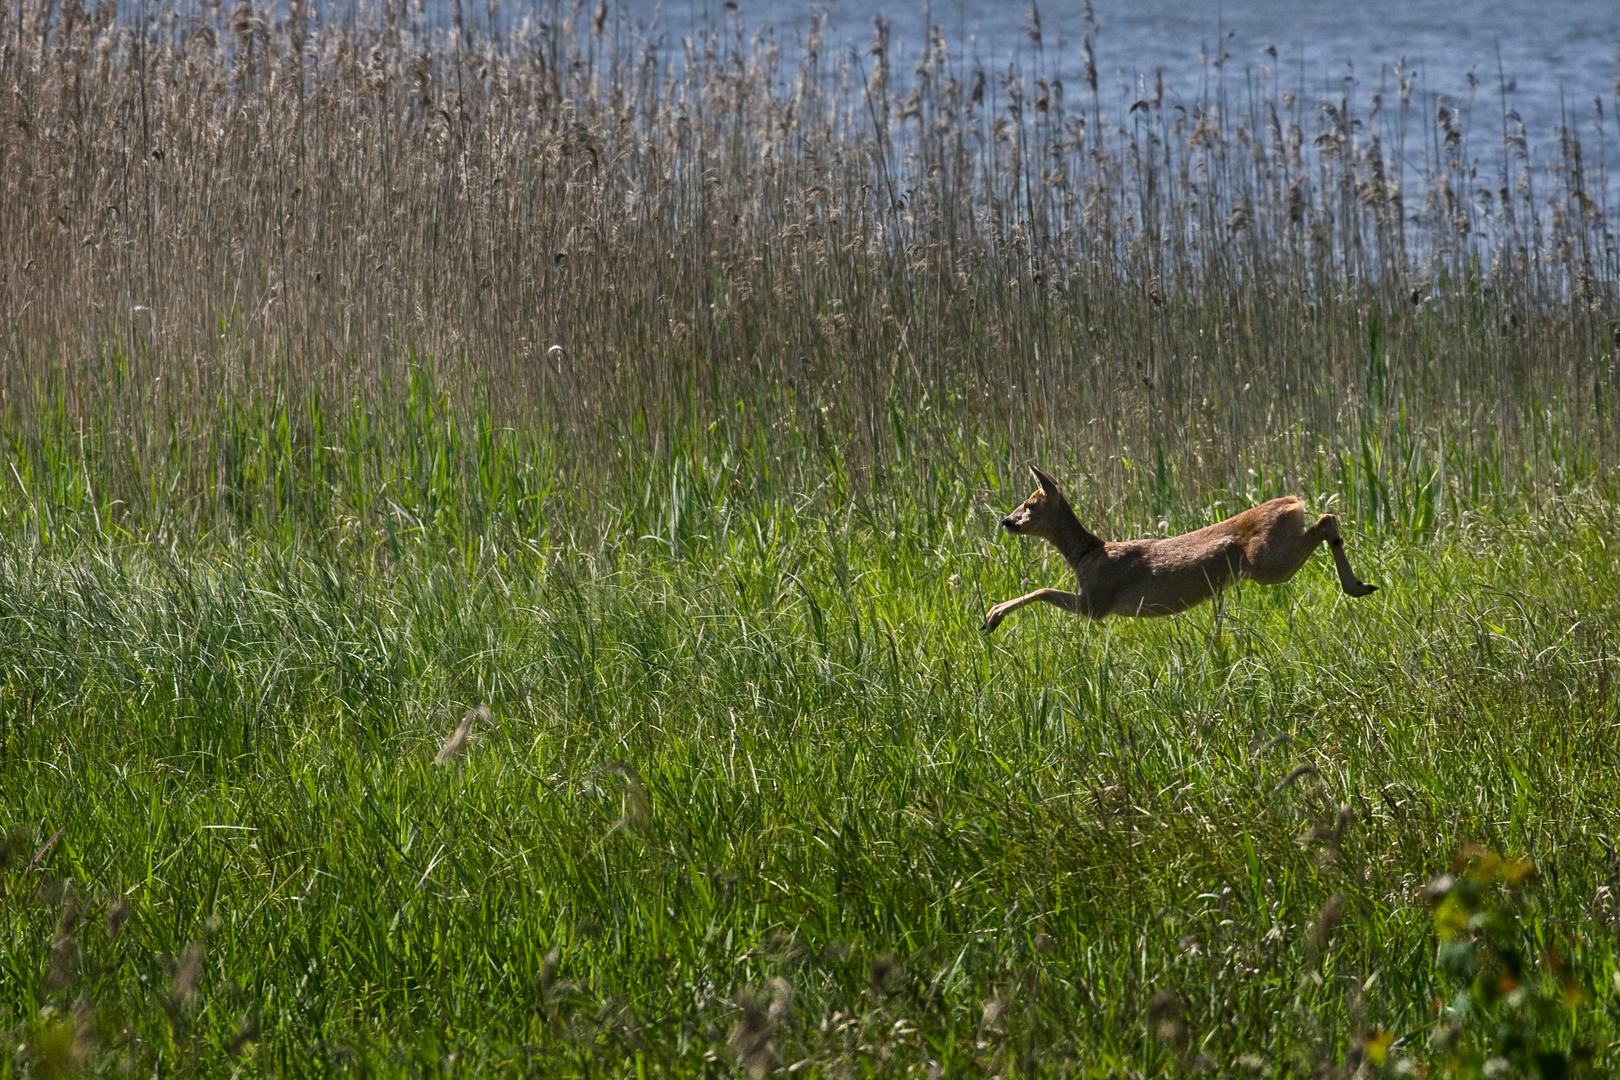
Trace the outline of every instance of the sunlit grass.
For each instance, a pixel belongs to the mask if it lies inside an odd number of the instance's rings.
[[[1609,1031],[1608,835],[1612,825],[1616,590],[1611,503],[1591,491],[1572,493],[1557,516],[1464,522],[1432,540],[1353,535],[1357,563],[1386,589],[1365,602],[1342,597],[1324,555],[1288,585],[1229,596],[1218,635],[1208,607],[1177,619],[1095,624],[1034,611],[987,641],[976,630],[986,600],[1059,575],[1054,559],[994,532],[965,487],[895,476],[884,489],[772,499],[729,484],[679,548],[505,550],[462,563],[417,540],[369,564],[262,541],[175,555],[110,541],[46,558],[12,546],[3,568],[8,818],[7,1025],[87,1005],[98,1019],[96,1061],[215,1071],[231,1046],[257,1069],[298,1072],[367,1059],[385,1070],[452,1052],[479,1066],[724,1070],[744,993],[759,987],[756,1042],[784,1062],[896,1072],[932,1060],[950,1069],[1160,1072],[1177,1056],[1143,1027],[1149,997],[1170,990],[1186,1003],[1191,1055],[1223,1063],[1256,1053],[1269,1070],[1338,1059],[1359,1029],[1421,1030],[1436,988],[1420,884],[1465,840],[1529,854],[1547,868],[1547,925],[1565,928],[1597,996],[1581,1023]],[[193,998],[176,999],[168,967],[194,941],[206,950]],[[441,746],[473,705],[488,704],[457,764],[435,765]],[[1337,930],[1311,934],[1332,894],[1347,897]],[[50,981],[54,939],[72,942],[72,973]],[[133,915],[115,936],[103,921],[121,896]],[[64,835],[30,872],[33,849],[61,825]],[[929,523],[932,500],[963,508]]]
[[[0,1020],[4,1075],[434,1073],[1032,1075],[1351,1075],[1368,1045],[1424,1057],[1442,1024],[1432,925],[1418,891],[1466,842],[1533,859],[1543,872],[1524,910],[1537,947],[1567,948],[1586,996],[1552,1027],[1614,1064],[1617,787],[1616,244],[1575,131],[1542,168],[1512,125],[1500,164],[1397,70],[1381,109],[1436,117],[1426,151],[1383,140],[1373,101],[1318,102],[1223,82],[1193,103],[1056,90],[1041,65],[982,80],[938,39],[913,72],[891,71],[887,45],[781,72],[769,42],[718,35],[673,66],[560,5],[507,40],[422,35],[392,6],[340,27],[293,6],[116,23],[112,6],[0,5],[0,67],[12,107],[1,138],[0,245]],[[1060,476],[1086,524],[1107,540],[1195,528],[1282,493],[1341,515],[1356,569],[1382,591],[1350,602],[1321,555],[1286,586],[1245,588],[1172,620],[1090,622],[1029,610],[987,639],[977,629],[990,604],[1066,577],[1055,555],[994,528],[1027,491],[1030,459]]]

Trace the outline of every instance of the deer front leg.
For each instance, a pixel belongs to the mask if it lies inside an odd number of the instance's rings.
[[[1313,539],[1313,544],[1325,540],[1329,546],[1343,590],[1347,594],[1354,597],[1366,596],[1377,590],[1377,586],[1362,582],[1354,572],[1347,558],[1339,531],[1337,518],[1332,514],[1322,516],[1306,535]]]
[[[1034,602],[1045,602],[1075,614],[1089,614],[1088,606],[1080,594],[1049,588],[1043,588],[997,605],[988,612],[981,630],[986,633],[992,632],[1009,613]]]

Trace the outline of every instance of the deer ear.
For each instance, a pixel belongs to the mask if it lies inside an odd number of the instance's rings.
[[[1043,492],[1052,497],[1062,497],[1062,493],[1057,483],[1053,478],[1038,467],[1032,464],[1029,469]]]

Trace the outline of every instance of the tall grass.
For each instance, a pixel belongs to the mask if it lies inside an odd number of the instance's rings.
[[[1540,166],[1514,117],[1467,132],[1450,100],[1421,94],[1403,65],[1385,71],[1366,100],[1300,95],[1268,68],[1222,78],[1191,101],[1154,93],[1132,103],[1050,78],[1037,29],[1024,67],[986,71],[957,59],[937,28],[912,71],[895,70],[882,23],[869,50],[833,56],[812,35],[797,71],[780,68],[781,48],[731,17],[676,58],[604,23],[605,11],[550,5],[503,38],[465,27],[436,35],[390,4],[335,22],[301,2],[275,22],[267,8],[148,9],[130,22],[76,4],[9,7],[0,30],[9,95],[0,233],[8,330],[0,373],[10,461],[28,484],[83,486],[118,524],[205,530],[247,512],[279,519],[291,492],[326,486],[347,512],[372,522],[382,476],[327,475],[327,446],[410,445],[416,429],[393,415],[426,394],[464,447],[546,436],[566,485],[614,476],[616,447],[699,438],[717,421],[736,438],[773,441],[780,425],[815,430],[864,471],[892,464],[896,445],[982,442],[999,471],[1030,454],[1070,463],[1093,515],[1155,524],[1172,505],[1254,488],[1338,490],[1354,516],[1424,529],[1452,495],[1530,491],[1613,462],[1619,266],[1603,154],[1587,154],[1574,122]],[[1434,120],[1421,146],[1408,142],[1412,113]],[[443,462],[466,482],[487,463]],[[50,463],[46,447],[72,445],[75,461]]]
[[[1530,855],[1543,869],[1532,932],[1572,957],[1586,1001],[1560,1023],[1612,1068],[1614,935],[1616,585],[1613,500],[1575,496],[1535,522],[1468,519],[1439,542],[1360,537],[1361,572],[1388,585],[1373,604],[1343,600],[1324,560],[1287,585],[1231,598],[1218,638],[1204,615],[1099,626],[1037,614],[988,643],[975,631],[986,601],[1058,575],[960,514],[934,510],[952,491],[882,500],[829,487],[796,500],[730,495],[675,558],[650,541],[628,557],[513,544],[469,564],[407,542],[398,561],[357,561],[286,543],[220,546],[183,559],[157,544],[46,558],[14,545],[0,564],[0,670],[6,803],[0,1026],[14,1035],[5,1068],[267,1074],[473,1072],[716,1075],[796,1063],[816,1076],[942,1070],[954,1075],[1348,1075],[1371,1032],[1390,1031],[1418,1056],[1448,1025],[1419,888],[1463,841]]]
[[[0,989],[1,1073],[764,1074],[780,1064],[806,1075],[1360,1075],[1371,1045],[1421,1057],[1452,1031],[1418,888],[1465,841],[1530,855],[1544,871],[1524,925],[1578,971],[1583,999],[1550,1032],[1613,1065],[1616,788],[1616,259],[1608,183],[1571,129],[1544,166],[1510,117],[1485,145],[1397,66],[1367,100],[1292,95],[1260,69],[1188,101],[1059,86],[1037,35],[1014,71],[978,71],[936,33],[916,67],[902,71],[880,25],[870,50],[835,56],[811,39],[796,70],[732,17],[672,59],[590,8],[548,6],[509,33],[426,33],[403,5],[327,23],[316,8],[145,8],[131,21],[70,5],[0,5],[0,315]],[[1062,476],[1092,528],[1108,538],[1203,524],[1249,500],[1290,491],[1339,507],[1373,601],[1345,602],[1324,566],[1177,619],[1092,625],[1037,612],[988,642],[974,630],[987,605],[1063,571],[1050,554],[995,533],[1033,455]],[[1402,112],[1433,123],[1419,146]]]

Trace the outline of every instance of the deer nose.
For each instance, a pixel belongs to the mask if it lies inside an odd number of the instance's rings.
[[[1018,526],[1011,516],[1002,519],[1001,524],[1008,532],[1016,534],[1018,530]]]

